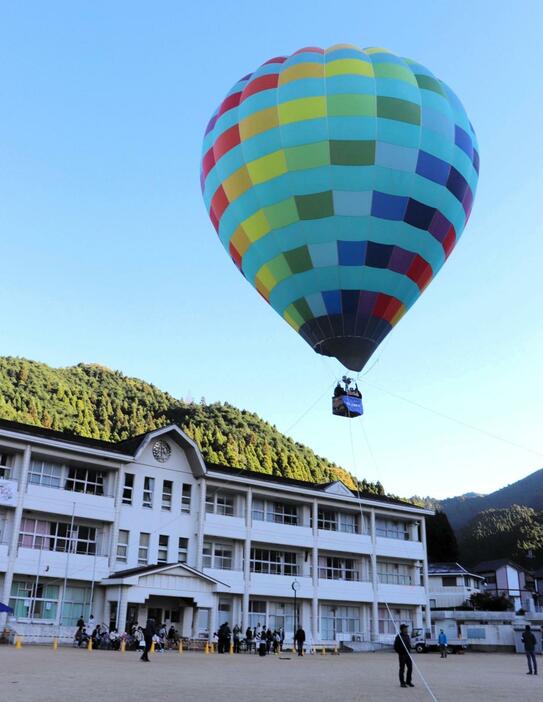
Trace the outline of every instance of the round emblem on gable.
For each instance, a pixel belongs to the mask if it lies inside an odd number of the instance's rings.
[[[165,441],[161,439],[155,441],[152,449],[152,453],[155,460],[161,463],[165,463],[169,459],[171,455],[171,446]]]

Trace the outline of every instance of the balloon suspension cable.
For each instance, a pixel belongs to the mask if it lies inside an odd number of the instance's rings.
[[[393,616],[387,601],[383,600],[392,623],[397,637],[398,635],[401,643],[412,662],[414,668],[418,674],[422,681],[430,697],[434,702],[438,702],[438,700],[434,694],[421,671],[407,647],[405,643],[400,635],[400,630],[396,621]]]
[[[414,668],[420,678],[430,697],[435,702],[439,702],[433,692],[420,669],[411,654],[408,650],[401,636],[400,640],[405,649],[406,653],[410,658]],[[378,465],[372,450],[363,422],[361,423],[363,434],[367,444],[368,450],[378,474],[378,480],[380,483]],[[394,629],[396,636],[399,636],[400,632],[398,623],[394,618],[387,600],[381,599],[386,608]],[[355,447],[352,431],[351,424],[349,421],[349,427],[353,466],[353,470],[357,471],[357,465]],[[362,503],[360,491],[360,484],[357,476],[356,483],[356,490],[358,498],[358,503],[360,514],[360,525],[364,524],[364,516],[362,507]]]
[[[488,437],[538,456],[543,458],[543,452],[537,450],[506,438],[494,433],[471,424],[465,421],[426,406],[419,402],[410,399],[386,389],[373,383],[366,382],[366,384],[375,389],[399,400],[442,418],[479,433]]]
[[[313,402],[309,406],[283,433],[288,435],[292,429],[322,400],[324,396],[330,393],[332,388],[334,387],[335,381],[334,383],[326,387],[323,393],[321,393],[317,399]]]

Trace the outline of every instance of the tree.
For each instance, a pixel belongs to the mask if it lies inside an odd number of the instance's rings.
[[[437,510],[434,515],[426,519],[427,544],[428,558],[430,562],[438,563],[441,562],[457,562],[459,558],[459,551],[456,537],[445,512]]]
[[[497,596],[488,592],[472,593],[469,601],[473,609],[481,611],[506,611],[514,609],[513,603],[504,593]]]
[[[543,553],[543,514],[531,508],[513,504],[510,508],[485,510],[468,523],[461,531],[459,542],[462,558],[468,563],[474,564],[480,561],[501,558],[511,559],[527,567],[533,567],[541,564]],[[529,550],[535,557],[534,561],[530,563]]]

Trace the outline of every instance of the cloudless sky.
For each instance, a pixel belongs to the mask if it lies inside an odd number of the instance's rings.
[[[541,208],[543,199],[543,84],[541,80],[543,4],[535,0],[509,3],[455,0],[380,1],[170,2],[29,0],[0,6],[0,354],[22,356],[58,366],[94,361],[142,378],[179,397],[226,401],[255,412],[316,451],[399,495],[426,494],[443,497],[470,491],[489,492],[542,467],[543,321]],[[473,213],[460,242],[440,274],[375,354],[361,383],[367,415],[353,422],[331,416],[330,390],[343,369],[336,361],[318,356],[254,291],[228,259],[206,214],[199,188],[199,163],[202,135],[210,115],[233,83],[268,59],[308,45],[328,46],[342,42],[384,47],[426,65],[458,93],[479,136],[481,172]]]

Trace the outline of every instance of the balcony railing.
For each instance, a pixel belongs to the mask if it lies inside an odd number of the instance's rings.
[[[382,584],[413,585],[413,580],[412,576],[403,574],[391,573],[378,573],[378,581]]]

